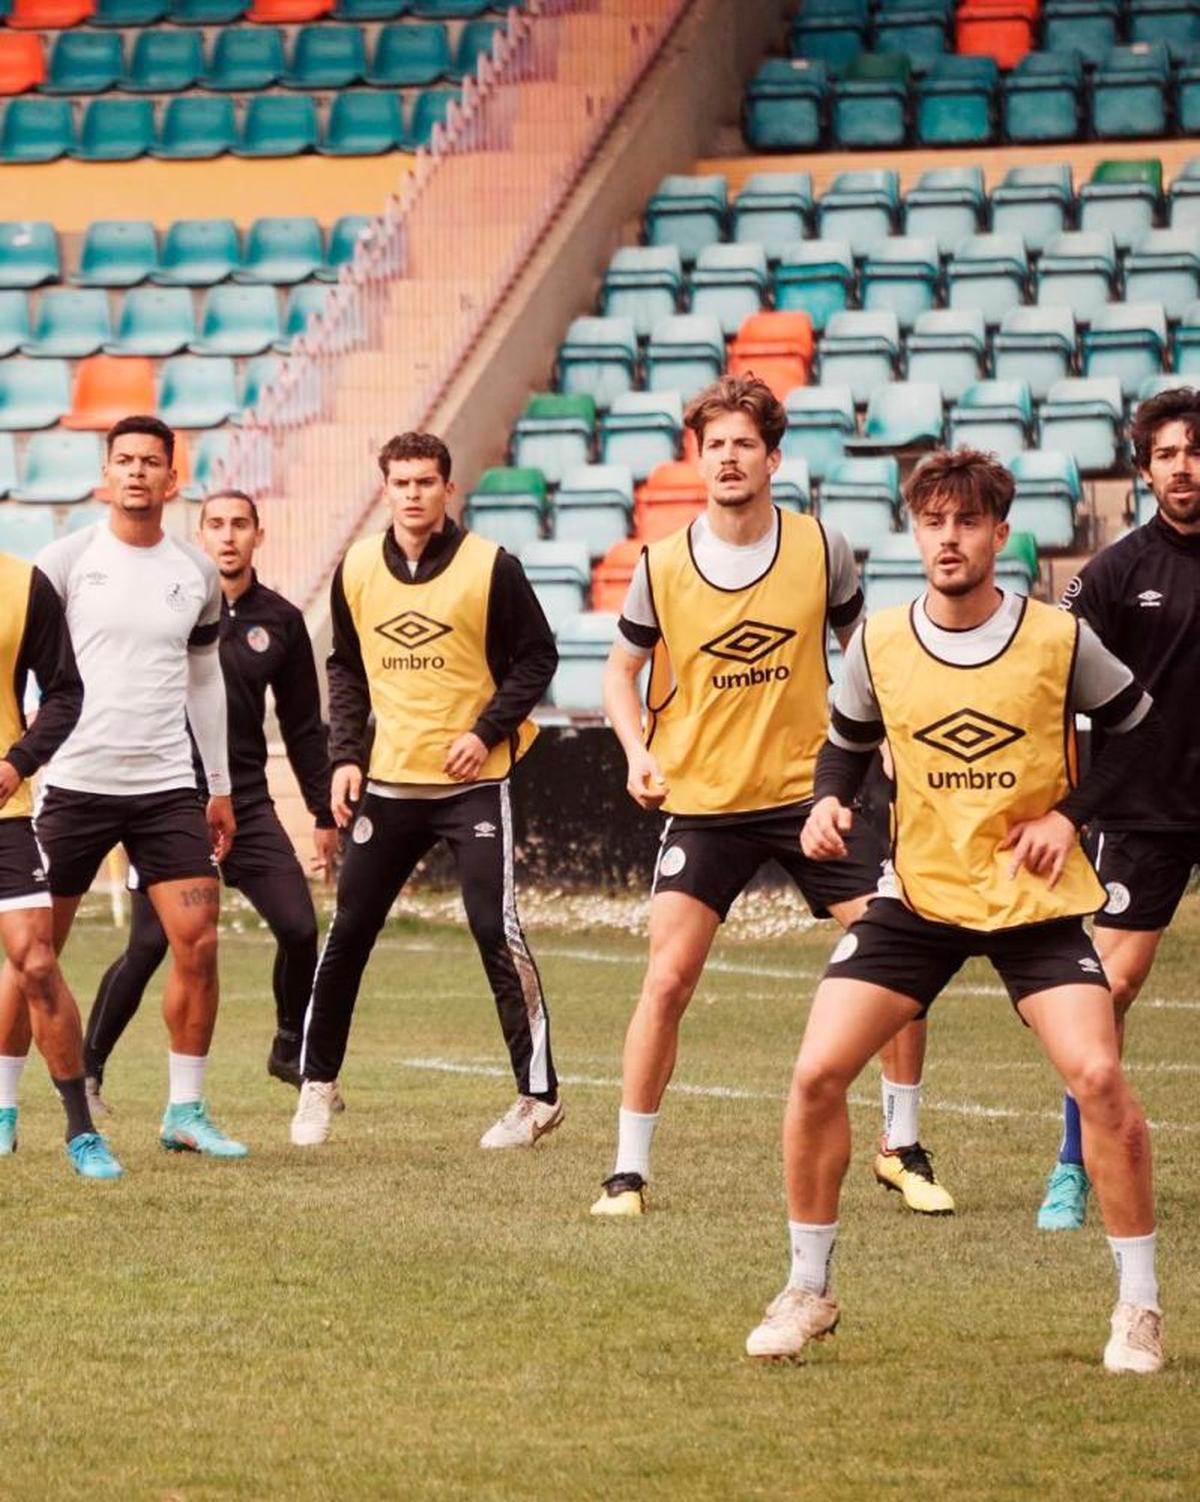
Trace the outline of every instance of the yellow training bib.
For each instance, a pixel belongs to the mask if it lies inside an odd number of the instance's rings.
[[[27,620],[33,572],[31,564],[0,552],[0,758],[25,734],[26,724],[22,705],[18,702],[14,680]],[[23,781],[15,793],[0,810],[0,819],[30,818],[33,806],[32,792],[28,781]]]

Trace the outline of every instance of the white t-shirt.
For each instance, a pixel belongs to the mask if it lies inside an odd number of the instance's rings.
[[[214,650],[220,616],[221,590],[216,566],[198,549],[166,535],[151,548],[123,544],[104,521],[49,545],[35,559],[62,599],[85,693],[81,720],[45,768],[45,784],[71,790],[112,795],[133,795],[196,787],[186,714],[189,650]]]

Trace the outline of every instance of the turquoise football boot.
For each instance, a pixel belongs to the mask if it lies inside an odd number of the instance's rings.
[[[66,1143],[66,1152],[76,1172],[83,1177],[98,1180],[112,1180],[122,1176],[123,1170],[111,1152],[104,1137],[98,1133],[92,1131],[78,1134]]]
[[[227,1137],[212,1121],[203,1100],[179,1104],[169,1104],[163,1117],[160,1133],[160,1143],[169,1151],[192,1151],[205,1155],[223,1158],[245,1158],[249,1149],[243,1144]]]
[[[1080,1164],[1057,1162],[1049,1177],[1044,1199],[1037,1213],[1036,1223],[1038,1228],[1046,1231],[1079,1230],[1085,1225],[1087,1198],[1090,1186],[1086,1172]]]

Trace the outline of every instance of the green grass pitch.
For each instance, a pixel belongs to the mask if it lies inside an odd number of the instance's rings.
[[[109,1068],[110,1135],[128,1173],[115,1187],[76,1181],[62,1153],[59,1109],[36,1059],[24,1079],[20,1153],[0,1163],[3,1230],[0,1498],[196,1502],[236,1499],[722,1499],[1193,1499],[1200,1495],[1200,1243],[1196,1213],[1200,1182],[1200,904],[1189,898],[1129,1029],[1132,1079],[1153,1121],[1169,1368],[1159,1379],[1111,1378],[1099,1366],[1115,1284],[1099,1223],[1076,1235],[1039,1235],[1032,1219],[1057,1142],[1058,1085],[985,967],[971,967],[934,1008],[922,1133],[960,1207],[953,1220],[919,1221],[871,1181],[868,1162],[879,1115],[874,1065],[855,1088],[855,1147],[834,1268],[843,1326],[802,1368],[755,1368],[742,1356],[743,1339],[786,1276],[786,1237],[779,1167],[780,1108],[809,996],[835,931],[778,920],[723,935],[689,1014],[656,1148],[652,1211],[642,1222],[597,1223],[585,1213],[612,1161],[621,1037],[641,976],[644,940],[637,928],[591,927],[604,905],[528,904],[529,934],[546,982],[568,1114],[562,1130],[531,1153],[483,1154],[476,1140],[513,1096],[494,1014],[469,936],[454,923],[407,916],[390,924],[370,968],[342,1081],[349,1107],[326,1149],[297,1152],[286,1141],[294,1094],[268,1078],[270,940],[251,918],[231,909],[222,934],[223,1000],[209,1083],[216,1119],[252,1146],[244,1165],[163,1154],[155,1138],[165,1090],[165,1042],[154,991]],[[85,1002],[120,940],[94,907],[66,951],[66,973]]]

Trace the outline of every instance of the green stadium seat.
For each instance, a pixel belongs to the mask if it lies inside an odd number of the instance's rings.
[[[663,319],[651,333],[645,354],[646,389],[653,391],[676,390],[685,401],[724,372],[726,358],[725,337],[718,318],[710,314],[676,314]]]
[[[777,262],[786,250],[805,238],[813,210],[812,180],[809,172],[761,172],[752,174],[746,181],[733,204],[731,219],[732,239],[738,243],[761,243],[769,262]]]
[[[1068,306],[1022,307],[1012,308],[1004,317],[993,339],[993,367],[996,378],[1027,381],[1034,401],[1044,401],[1054,383],[1071,375],[1075,361],[1076,331],[1074,314]]]
[[[1172,61],[1178,63],[1193,55],[1200,46],[1200,9],[1193,0],[1129,0],[1129,37],[1132,44],[1165,45]]]
[[[312,282],[292,287],[288,295],[283,316],[283,334],[274,343],[274,348],[281,353],[288,352],[293,340],[305,333],[310,319],[315,315],[324,311],[329,295],[329,286],[319,283]]]
[[[986,144],[994,140],[997,91],[1000,71],[991,57],[946,56],[937,59],[916,85],[915,129],[916,141],[925,146]]]
[[[269,88],[280,80],[286,68],[284,31],[278,26],[236,26],[219,30],[214,43],[209,65],[201,80],[203,87],[213,91],[250,93]]]
[[[844,311],[831,316],[819,349],[821,383],[849,387],[856,405],[866,405],[876,387],[893,381],[901,347],[899,320],[893,311]]]
[[[861,259],[880,241],[892,234],[898,217],[900,194],[898,172],[886,169],[865,169],[839,173],[818,203],[817,216],[818,233],[821,237],[849,242],[855,260]]]
[[[306,216],[266,217],[254,220],[247,232],[241,266],[234,273],[234,280],[247,283],[285,285],[303,281],[314,275],[324,258],[320,226],[314,218]]]
[[[13,437],[10,433],[0,433],[0,496],[7,496],[18,482],[15,445]]]
[[[673,462],[678,456],[682,426],[682,400],[677,392],[652,392],[630,391],[615,397],[609,411],[601,417],[599,447],[602,462],[627,466],[636,482],[644,481],[658,464]]]
[[[0,132],[0,163],[38,163],[56,160],[70,151],[77,144],[70,103],[65,99],[22,97],[13,100],[6,106]]]
[[[122,161],[133,160],[147,154],[155,144],[155,125],[153,104],[146,99],[124,100],[97,99],[91,102],[85,111],[78,144],[70,154],[80,160],[103,161]]]
[[[243,357],[263,353],[282,337],[277,296],[273,286],[242,286],[225,284],[212,287],[205,296],[200,319],[200,336],[189,343],[192,354]]]
[[[1175,373],[1193,379],[1200,377],[1200,300],[1192,304],[1184,311],[1172,342],[1172,362]]]
[[[1115,377],[1069,378],[1056,382],[1039,411],[1040,448],[1071,454],[1082,475],[1102,474],[1113,470],[1119,463],[1119,438],[1123,407],[1120,383]]]
[[[1028,447],[1033,421],[1033,404],[1028,383],[1023,380],[991,380],[974,382],[950,411],[948,425],[949,447],[968,447],[992,453],[1005,463]]]
[[[14,499],[26,503],[68,503],[88,500],[101,483],[102,451],[100,438],[95,433],[57,431],[36,434],[30,440],[25,456],[22,481],[10,491]]]
[[[374,86],[391,88],[424,87],[450,75],[453,68],[448,29],[442,24],[415,25],[399,23],[384,26],[379,33],[369,67],[366,72],[366,80]]]
[[[844,533],[856,553],[870,553],[881,539],[894,533],[900,494],[899,466],[895,456],[889,456],[845,458],[830,465],[821,487],[819,513],[822,524]]]
[[[491,56],[496,36],[505,32],[505,22],[492,19],[475,19],[467,22],[462,29],[454,55],[450,76],[456,79],[475,77],[480,57]]]
[[[823,480],[832,465],[845,457],[845,439],[856,431],[856,418],[853,394],[849,387],[830,385],[801,387],[789,393],[785,401],[787,425],[781,444],[784,458],[804,458],[813,479]]]
[[[175,354],[185,349],[196,334],[192,296],[188,289],[147,286],[131,289],[124,297],[116,336],[104,345],[105,353],[160,358]]]
[[[633,512],[634,482],[631,469],[621,464],[602,463],[578,465],[566,471],[556,494],[550,514],[553,534],[559,541],[579,543],[586,547],[591,561],[598,561],[615,544],[628,536]]]
[[[1163,135],[1167,130],[1170,71],[1170,57],[1165,43],[1154,42],[1112,48],[1097,68],[1091,88],[1091,121],[1094,134],[1099,138],[1141,138]]]
[[[41,221],[1,221],[0,226],[0,288],[31,288],[62,279],[57,236],[52,224]]]
[[[605,274],[600,296],[601,312],[606,316],[628,317],[639,337],[646,338],[661,319],[676,312],[683,283],[683,272],[678,247],[671,245],[658,246],[622,246],[615,252]]]
[[[757,151],[784,150],[794,151],[813,150],[821,145],[824,127],[825,104],[830,92],[825,60],[809,57],[795,57],[790,59],[771,58],[762,63],[746,89],[743,121],[745,138],[751,149]]]
[[[1162,203],[1162,164],[1157,159],[1104,161],[1097,164],[1090,179],[1079,191],[1079,228],[1085,230],[1111,230],[1119,252],[1127,251],[1142,234],[1153,227],[1160,214]]]
[[[591,574],[589,554],[585,543],[555,539],[530,542],[521,551],[520,562],[552,630],[556,630],[563,622],[587,608]]]
[[[61,359],[82,358],[97,352],[112,335],[107,295],[103,289],[52,288],[41,294],[31,337],[22,346],[22,353],[35,357]]]
[[[1067,232],[1054,237],[1045,247],[1037,269],[1036,301],[1039,306],[1059,306],[1072,308],[1078,323],[1088,323],[1094,312],[1109,301],[1115,291],[1118,266],[1117,248],[1112,233],[1108,229]]]
[[[527,544],[540,539],[546,507],[546,483],[539,469],[496,467],[484,470],[477,486],[468,496],[465,511],[465,521],[468,528],[518,554]]]
[[[1022,533],[1032,534],[1035,544],[1032,574],[1036,579],[1036,552],[1038,548],[1059,549],[1072,547],[1074,539],[1076,513],[1082,498],[1082,485],[1075,461],[1069,454],[1039,450],[1030,450],[1012,457],[1009,465],[1015,484],[1015,495],[1008,519],[1013,535]],[[1029,571],[1029,560],[1025,559],[1025,568]]]
[[[318,147],[321,154],[335,156],[361,156],[378,155],[398,149],[405,138],[401,96],[380,91],[362,90],[348,90],[338,94],[333,101],[327,121],[325,133]]]
[[[1161,302],[1137,303],[1124,302],[1095,309],[1090,328],[1082,334],[1082,374],[1089,377],[1114,376],[1120,381],[1123,398],[1131,402],[1147,378],[1162,373],[1167,347],[1167,321]]]
[[[295,156],[316,149],[318,138],[318,117],[315,101],[310,97],[285,97],[269,95],[255,96],[249,102],[238,141],[234,148],[234,155],[251,158]]]
[[[1042,47],[1045,53],[1061,57],[1073,55],[1089,67],[1098,67],[1119,41],[1120,5],[1117,0],[1045,0],[1042,15]]]
[[[1074,195],[1070,165],[1065,163],[1041,163],[1010,168],[991,194],[992,229],[996,233],[1020,236],[1030,254],[1040,254],[1049,240],[1065,230],[1074,199]]]
[[[176,31],[166,28],[148,28],[139,32],[135,40],[128,68],[120,82],[121,89],[127,92],[159,94],[183,93],[195,86],[204,70],[202,37],[199,33]]]
[[[367,70],[366,46],[363,31],[359,26],[324,24],[302,26],[294,41],[290,65],[283,74],[281,80],[285,86],[304,89],[343,89],[362,80]]]
[[[931,309],[919,315],[914,328],[906,339],[906,377],[911,382],[937,381],[945,402],[958,401],[969,385],[983,377],[987,354],[987,339],[985,322],[981,310]]]
[[[153,224],[146,220],[110,221],[94,221],[86,230],[77,269],[70,279],[78,285],[100,287],[128,287],[142,282],[156,269],[158,262],[157,240]]]
[[[107,31],[61,32],[55,41],[50,57],[48,75],[40,87],[44,94],[84,95],[101,93],[114,88],[124,69],[121,35]]]
[[[0,359],[6,358],[17,351],[32,335],[27,297],[23,290],[2,290],[0,294]]]
[[[434,127],[445,124],[451,106],[461,102],[460,92],[456,89],[433,89],[424,89],[418,96],[413,107],[412,118],[407,132],[400,143],[403,148],[414,151],[431,145]]]
[[[11,357],[0,362],[0,430],[20,431],[53,427],[70,408],[70,386],[67,362],[58,360]]]
[[[943,398],[940,386],[935,382],[900,381],[876,388],[870,395],[862,435],[846,435],[845,450],[848,455],[866,455],[883,450],[927,449],[941,443],[943,430]]]
[[[952,256],[968,238],[979,231],[987,204],[982,169],[977,167],[927,168],[904,198],[904,234],[911,236],[935,238],[940,256]]]
[[[690,302],[692,313],[716,317],[726,338],[736,334],[744,319],[761,310],[767,293],[767,263],[764,248],[758,244],[723,243],[701,247],[690,277]]]
[[[237,138],[236,120],[233,101],[228,98],[210,98],[188,95],[167,101],[164,110],[159,140],[152,152],[154,156],[172,160],[208,159],[231,152]]]
[[[559,393],[539,393],[530,397],[513,430],[512,455],[514,466],[540,468],[549,485],[557,485],[566,471],[589,462],[596,415],[594,399],[586,395],[566,395]]]
[[[241,19],[247,7],[246,0],[168,0],[168,20],[178,25],[211,26],[225,26]]]
[[[331,230],[323,264],[315,273],[318,279],[324,281],[336,281],[341,267],[351,261],[360,238],[373,222],[371,215],[349,214],[340,216]]]
[[[888,310],[895,313],[902,330],[912,329],[921,314],[934,308],[939,276],[939,254],[936,239],[913,236],[895,236],[878,244],[865,258],[861,281],[861,306],[866,311]]]
[[[1029,53],[1001,82],[1004,133],[1009,141],[1020,143],[1064,142],[1079,139],[1081,104],[1084,97],[1084,73],[1079,57],[1073,52],[1048,51]]]
[[[833,314],[845,309],[855,278],[853,253],[848,241],[819,239],[797,244],[784,252],[773,276],[773,298],[776,311],[808,312],[815,332],[822,331]]]
[[[998,585],[1029,597],[1038,578],[1039,568],[1036,538],[1027,531],[1013,530],[997,559],[996,578]]]
[[[840,75],[865,47],[869,23],[866,0],[836,0],[825,6],[808,1],[793,22],[789,36],[789,49],[794,59],[823,62],[831,73]]]
[[[601,711],[603,707],[603,684],[604,666],[617,635],[618,617],[616,613],[587,611],[565,620],[556,631],[556,644],[559,661],[548,695],[549,703],[561,708]]]
[[[998,326],[1007,310],[1023,302],[1028,275],[1028,265],[1024,242],[1020,236],[1006,233],[973,235],[964,242],[950,262],[947,273],[947,305],[957,310],[976,308],[982,312],[989,327]]]
[[[908,130],[908,98],[911,64],[906,54],[862,52],[848,65],[843,76],[832,85],[831,141],[835,148],[858,147],[897,147],[905,144]]]
[[[784,458],[780,462],[770,481],[771,500],[778,507],[800,513],[809,513],[812,509],[812,494],[811,477],[806,460],[800,457]]]
[[[150,275],[155,284],[167,286],[209,286],[231,278],[242,262],[237,228],[232,219],[195,219],[174,221],[169,227],[164,239],[160,264]]]
[[[167,0],[96,0],[95,8],[87,23],[91,26],[100,27],[126,28],[130,29],[154,25],[162,21],[166,14]]]
[[[606,410],[616,395],[633,389],[637,356],[637,339],[632,319],[615,317],[580,317],[571,322],[557,356],[557,383],[560,391],[569,394],[585,394],[593,397],[597,410]]]
[[[693,263],[700,249],[721,239],[727,208],[727,183],[723,174],[704,176],[670,175],[662,180],[648,203],[645,216],[646,240],[650,245],[676,245],[685,266]]]
[[[174,429],[195,429],[217,427],[239,411],[233,360],[225,358],[187,354],[175,356],[164,363],[157,414]]]

